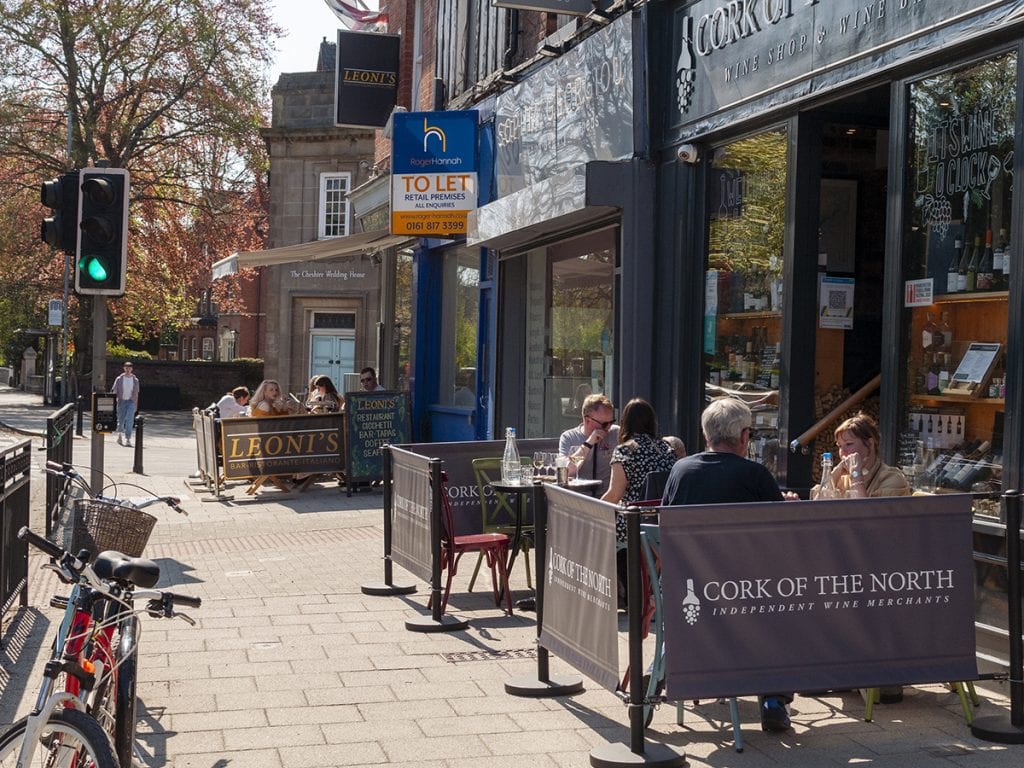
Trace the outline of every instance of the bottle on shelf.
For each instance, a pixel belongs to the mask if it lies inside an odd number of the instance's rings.
[[[922,330],[921,343],[925,352],[931,352],[938,348],[941,342],[939,334],[940,334],[939,326],[935,323],[934,316],[931,312],[927,312],[925,325]]]
[[[1004,227],[999,230],[999,237],[993,255],[993,261],[994,283],[993,290],[1006,290],[1005,275],[1005,249],[1006,231]]]
[[[822,470],[821,480],[818,487],[815,490],[814,499],[819,500],[838,498],[838,490],[835,486],[832,477],[833,464],[831,452],[823,453],[821,462]]]
[[[930,395],[936,395],[941,394],[939,386],[939,381],[940,367],[938,357],[938,353],[931,354],[931,362],[926,377],[926,392]]]
[[[941,335],[940,351],[947,352],[952,352],[953,334],[953,329],[949,319],[949,313],[945,311],[941,313],[941,320],[939,324],[939,331]]]
[[[947,270],[947,283],[946,292],[951,294],[959,292],[959,264],[963,256],[963,245],[961,237],[957,237],[954,241],[954,251]]]
[[[965,278],[965,291],[970,292],[977,290],[976,281],[979,264],[981,259],[982,249],[980,235],[975,237],[974,244],[971,255],[971,259],[968,263]]]
[[[501,472],[502,478],[502,482],[506,484],[515,484],[519,482],[521,475],[521,463],[516,441],[516,431],[514,427],[508,427],[506,430],[506,442],[502,458]]]
[[[958,275],[957,292],[963,292],[967,290],[967,281],[968,267],[970,263],[972,255],[972,251],[969,242],[964,248],[961,258],[958,264]]]
[[[938,389],[940,394],[945,392],[949,385],[952,373],[950,370],[950,357],[949,353],[942,353],[942,362],[939,369],[938,378]],[[947,433],[951,433],[951,419],[947,419]]]
[[[965,459],[955,475],[948,479],[949,485],[954,488],[962,490],[969,490],[986,461],[986,457],[991,447],[990,441],[982,441]]]
[[[1010,241],[1007,241],[1004,248],[1003,271],[1003,289],[1008,291],[1010,278],[1013,250]]]
[[[976,290],[981,291],[990,291],[995,289],[994,258],[992,240],[992,229],[987,229],[986,235],[985,245],[977,265],[976,282]]]

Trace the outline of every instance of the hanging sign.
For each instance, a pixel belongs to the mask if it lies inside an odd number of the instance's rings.
[[[335,121],[336,126],[373,127],[384,127],[397,101],[400,41],[399,35],[337,30]]]
[[[393,155],[391,217],[391,234],[426,237],[450,237],[467,233],[467,213],[477,207],[478,183],[477,133],[478,115],[477,111],[446,111],[442,112],[396,113],[393,117]]]

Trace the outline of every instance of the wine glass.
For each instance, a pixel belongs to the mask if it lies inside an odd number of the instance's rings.
[[[543,476],[547,478],[554,474],[555,458],[555,453],[549,452],[543,452]]]
[[[544,464],[545,457],[543,452],[539,451],[534,451],[532,459],[532,463],[535,469],[535,474],[539,476],[542,474],[541,470]]]

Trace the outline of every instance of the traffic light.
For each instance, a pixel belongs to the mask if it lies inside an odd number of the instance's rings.
[[[53,210],[53,214],[42,221],[40,236],[42,240],[55,248],[73,255],[76,251],[77,243],[78,179],[79,171],[75,170],[63,174],[58,178],[44,182],[41,186],[41,203]]]
[[[80,294],[120,296],[124,294],[127,256],[127,234],[130,179],[127,170],[120,168],[86,168],[79,171],[78,222],[75,281],[75,291]]]

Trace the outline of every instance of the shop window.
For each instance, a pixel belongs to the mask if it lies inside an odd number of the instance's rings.
[[[351,176],[347,173],[322,173],[320,177],[318,238],[324,239],[344,236],[348,234],[349,205],[347,197],[350,185]]]
[[[464,407],[476,407],[476,368],[479,319],[480,248],[464,248],[444,254],[443,294],[444,298],[441,347],[440,404]]]
[[[778,476],[784,471],[784,447],[779,444],[778,419],[784,242],[786,213],[787,135],[781,128],[739,140],[714,149],[707,190],[708,240],[703,342],[708,393],[711,397],[746,392],[744,399],[752,403],[755,427],[750,443],[751,457],[763,463]]]
[[[542,419],[528,418],[525,425],[526,437],[553,436],[579,424],[582,399],[589,393],[603,393],[615,399],[610,385],[614,379],[613,299],[614,271],[617,260],[618,229],[610,228],[528,253],[526,383],[526,414],[542,414]]]
[[[198,337],[191,337],[191,353],[189,359],[198,359]]]
[[[1011,261],[1012,171],[1015,137],[1017,55],[1009,53],[912,83],[909,87],[908,171],[905,183],[909,200],[903,229],[904,321],[906,410],[897,460],[917,490],[941,492],[974,492],[977,513],[998,515],[1001,484],[1006,375],[1005,358],[1008,327],[1008,274],[1021,266]]]

